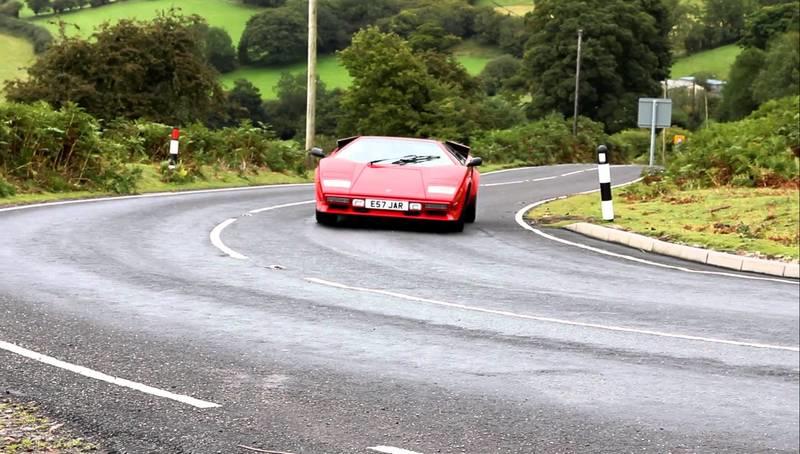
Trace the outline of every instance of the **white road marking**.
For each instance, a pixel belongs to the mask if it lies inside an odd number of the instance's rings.
[[[305,201],[297,202],[273,206],[252,210],[247,213],[253,214],[257,214],[262,212],[269,211],[277,209],[290,207],[307,204],[315,203],[317,200],[309,200]]]
[[[239,260],[247,260],[248,257],[232,249],[225,245],[221,238],[221,235],[224,229],[238,220],[235,218],[230,218],[219,224],[211,231],[209,236],[212,244],[226,255]],[[296,202],[262,208],[249,211],[245,216],[251,216],[263,212],[283,208],[315,203],[315,200],[310,200],[306,201]]]
[[[0,348],[9,352],[78,374],[84,376],[116,385],[129,388],[148,394],[169,399],[203,409],[218,407],[221,405],[215,403],[201,400],[188,396],[174,393],[117,377],[112,376],[81,366],[62,361],[57,359],[4,341],[0,341]]]
[[[560,177],[564,177],[577,174],[582,173],[589,171],[590,170],[582,169],[584,170],[580,170],[562,174],[561,173]]]
[[[221,232],[228,226],[234,223],[238,219],[230,218],[216,226],[210,233],[210,239],[212,244],[226,255],[239,260],[247,260],[247,257],[226,246],[221,239]]]
[[[104,197],[74,200],[47,202],[34,204],[0,208],[0,212],[14,211],[35,208],[76,204],[94,203],[108,201],[147,198],[156,198],[197,194],[201,194],[223,192],[233,192],[270,189],[277,189],[291,187],[298,187],[311,186],[315,183],[297,183],[295,184],[282,184],[241,187],[213,189],[152,193],[136,195]]]
[[[525,213],[538,206],[552,201],[565,198],[566,196],[544,200],[531,204],[523,208],[516,213],[515,220],[521,227],[547,239],[605,255],[648,265],[690,273],[708,275],[713,275],[730,277],[749,280],[765,281],[792,284],[796,285],[800,282],[782,279],[754,276],[716,271],[698,270],[675,265],[670,265],[613,252],[595,247],[563,239],[553,236],[533,227],[524,220]],[[589,191],[585,193],[597,192],[595,191]]]
[[[412,296],[390,291],[352,286],[322,279],[306,277],[306,281],[331,287],[349,290],[383,295],[411,301],[489,314],[564,325],[643,335],[703,342],[784,351],[800,352],[800,347],[768,344],[739,341],[680,334],[601,324],[583,322],[510,312],[465,305]]]
[[[530,180],[531,182],[535,182],[544,181],[550,180],[558,178],[558,176],[551,176],[549,177],[544,177]]]
[[[518,180],[514,181],[497,183],[482,184],[481,186],[484,187],[489,187],[506,185],[519,184],[528,182],[531,180]]]
[[[372,451],[389,454],[423,454],[418,452],[417,452],[389,446],[376,446],[374,447],[368,447],[367,449]]]

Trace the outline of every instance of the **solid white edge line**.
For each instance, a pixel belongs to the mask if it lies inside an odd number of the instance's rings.
[[[147,198],[156,198],[187,195],[223,192],[234,192],[256,190],[311,186],[315,183],[295,183],[293,184],[283,184],[252,186],[228,188],[183,191],[151,193],[135,195],[103,197],[74,200],[47,202],[41,203],[0,208],[0,212],[5,212],[44,207],[76,204],[93,203],[118,200],[125,200]]]
[[[377,446],[373,447],[368,447],[367,449],[372,451],[379,452],[387,454],[423,454],[418,452],[417,452],[389,446]]]
[[[601,324],[574,321],[540,316],[521,314],[506,311],[482,308],[412,296],[390,291],[357,287],[317,278],[306,277],[306,281],[331,287],[349,290],[383,295],[411,301],[489,314],[556,324],[618,332],[703,342],[764,349],[800,352],[800,347],[767,344],[738,341],[671,333]]]
[[[211,231],[209,235],[211,242],[214,246],[225,254],[235,259],[242,260],[246,260],[249,258],[241,254],[226,246],[221,239],[221,232],[228,226],[234,223],[238,219],[230,218],[219,224]]]
[[[774,278],[762,277],[715,271],[697,270],[679,266],[660,263],[640,258],[617,253],[587,245],[570,241],[553,236],[533,227],[524,220],[524,215],[529,211],[536,207],[568,196],[559,197],[543,200],[527,205],[518,211],[515,216],[515,220],[519,226],[538,235],[550,240],[609,256],[662,268],[675,270],[694,274],[713,275],[737,278],[741,279],[784,283],[796,285],[800,284],[800,282]],[[630,182],[614,186],[612,188],[617,188],[632,184],[642,180],[644,178],[640,178]],[[600,190],[591,190],[578,193],[579,194],[588,194],[597,192]]]
[[[148,394],[169,399],[203,409],[219,407],[221,405],[211,402],[205,401],[188,396],[174,393],[117,377],[112,376],[81,366],[69,363],[4,341],[0,341],[0,349],[8,351],[30,359],[75,373],[90,378],[116,385],[129,388]]]

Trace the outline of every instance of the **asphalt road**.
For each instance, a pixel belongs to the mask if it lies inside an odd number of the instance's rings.
[[[514,219],[518,209],[538,200],[597,188],[597,175],[590,166],[573,165],[524,169],[483,176],[477,222],[460,235],[406,225],[350,223],[333,228],[316,225],[311,204],[249,212],[313,199],[312,187],[298,186],[104,201],[0,212],[0,343],[0,390],[41,402],[46,412],[101,440],[106,449],[119,452],[247,453],[236,445],[293,453],[367,453],[369,447],[388,446],[420,453],[637,452],[797,452],[800,396],[798,302],[800,287],[795,283],[679,271],[598,254],[549,240],[521,228]],[[68,363],[220,406],[203,408],[82,375],[9,351],[12,344]],[[231,218],[219,236],[225,247],[247,259],[232,258],[210,242],[210,232]],[[638,168],[613,168],[614,184],[637,178]],[[667,263],[677,262],[605,244],[603,248]]]

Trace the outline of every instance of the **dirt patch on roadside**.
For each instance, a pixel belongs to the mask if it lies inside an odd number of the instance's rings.
[[[28,453],[55,453],[72,454],[105,452],[98,449],[97,445],[75,435],[66,428],[64,424],[44,417],[37,406],[33,403],[12,402],[8,397],[0,397],[0,453],[5,454]]]

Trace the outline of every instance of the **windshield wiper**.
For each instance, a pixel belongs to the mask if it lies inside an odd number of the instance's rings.
[[[382,162],[388,161],[396,158],[381,158],[383,159],[379,159],[371,161],[367,164],[371,165]],[[407,155],[399,159],[405,159],[412,158],[414,155]]]
[[[399,159],[392,162],[392,164],[405,165],[405,164],[425,162],[440,158],[440,156],[432,155],[411,155]]]

